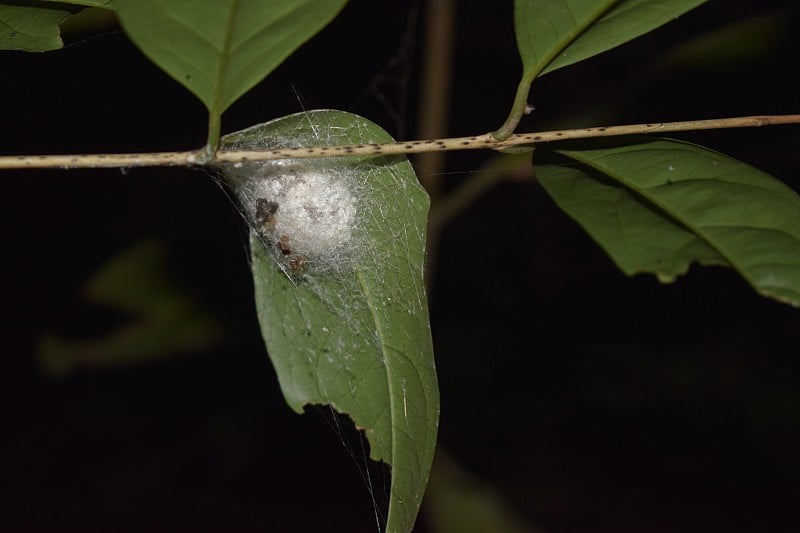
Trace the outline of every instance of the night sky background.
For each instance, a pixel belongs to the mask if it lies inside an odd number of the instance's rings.
[[[194,169],[3,171],[3,305],[2,437],[0,444],[0,529],[11,531],[375,531],[375,521],[356,435],[345,448],[330,414],[319,407],[300,417],[285,406],[256,325],[244,224],[228,199],[210,177]],[[758,296],[730,269],[696,268],[670,286],[644,275],[628,279],[534,181],[504,183],[490,191],[443,229],[431,294],[432,324],[442,398],[440,444],[458,464],[495,491],[522,522],[545,531],[797,531],[800,488],[800,311]],[[530,101],[537,110],[522,122],[520,131],[586,126],[800,112],[800,84],[797,80],[800,10],[794,1],[712,0],[699,9],[638,40],[537,81]],[[95,37],[71,33],[63,50],[42,54],[0,52],[0,154],[160,151],[197,148],[205,141],[206,112],[199,101],[151,63],[112,25]],[[336,20],[239,101],[222,118],[225,133],[307,108],[338,108],[368,117],[402,140],[415,138],[420,65],[423,53],[424,2],[352,0]],[[98,364],[49,363],[40,356],[43,338],[59,338],[65,343],[103,337],[128,323],[132,316],[86,301],[83,286],[108,260],[143,241],[162,243],[164,273],[223,333],[186,354],[118,361],[111,352]],[[507,114],[520,73],[510,2],[458,1],[449,136],[472,135],[497,129]],[[676,134],[743,160],[800,189],[800,126]],[[447,190],[469,179],[492,152],[449,153],[444,181]],[[686,47],[744,19],[752,22],[722,47]],[[424,507],[417,531],[433,531]]]

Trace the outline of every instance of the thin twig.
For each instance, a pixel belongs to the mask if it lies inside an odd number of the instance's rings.
[[[431,227],[439,229],[470,206],[485,193],[503,180],[513,181],[532,180],[534,176],[533,167],[530,163],[530,154],[498,154],[471,175],[469,179],[463,181],[439,203],[431,206],[429,217],[429,231]]]
[[[756,116],[731,118],[600,127],[521,134],[513,135],[503,142],[496,141],[491,133],[469,137],[423,140],[378,144],[363,144],[336,146],[278,149],[258,151],[219,151],[212,163],[234,163],[269,160],[405,154],[442,151],[485,149],[502,150],[508,148],[564,140],[627,135],[735,128],[800,123],[800,114],[790,115]],[[0,156],[0,169],[47,168],[102,168],[156,166],[186,166],[199,165],[203,158],[203,149],[193,151],[122,154],[66,155],[34,155]]]
[[[178,152],[163,152],[116,154],[31,155],[7,156],[0,156],[0,169],[51,168],[71,169],[80,168],[121,168],[155,166],[188,166],[197,164],[204,157],[204,148],[192,151]]]

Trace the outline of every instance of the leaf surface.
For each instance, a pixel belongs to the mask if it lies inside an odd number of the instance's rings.
[[[686,272],[691,263],[727,265],[737,270],[758,293],[795,306],[800,305],[800,197],[788,186],[761,171],[722,154],[688,143],[670,140],[644,140],[636,143],[615,145],[597,143],[601,147],[581,150],[561,149],[555,151],[571,163],[546,164],[555,161],[540,150],[537,177],[553,199],[599,243],[627,275],[644,272],[655,274],[664,282]]]
[[[219,115],[232,103],[266,76],[297,48],[324,27],[345,6],[346,0],[218,0],[211,2],[199,2],[195,0],[115,0],[114,5],[124,29],[137,46],[156,64],[193,93],[206,105],[212,115]]]
[[[78,10],[65,5],[58,5],[54,7],[36,7],[16,3],[12,5],[0,3],[0,50],[13,50],[35,52],[47,51],[61,48],[63,44],[61,37],[59,24]]]
[[[391,489],[386,531],[411,532],[429,476],[438,427],[439,401],[423,276],[425,232],[429,201],[406,157],[359,157],[332,160],[329,164],[340,170],[355,172],[359,201],[359,221],[353,238],[357,241],[358,260],[333,273],[314,273],[311,267],[299,279],[288,276],[275,260],[276,253],[251,233],[252,261],[258,315],[266,345],[288,404],[299,413],[308,404],[327,404],[351,417],[365,433],[371,448],[371,458],[391,464]],[[392,138],[373,123],[351,114],[335,111],[316,111],[282,118],[223,138],[223,147],[258,144],[270,146],[315,146],[388,142]],[[236,190],[241,169],[228,169],[226,179]]]
[[[503,140],[513,133],[526,110],[531,84],[538,76],[609,50],[660,26],[704,2],[706,0],[515,0],[514,20],[517,44],[523,64],[523,71],[511,111],[504,124],[493,135],[499,140]]]
[[[567,49],[580,35],[599,20],[616,4],[619,0],[515,0],[514,20],[517,43],[523,64],[523,79],[531,81],[563,51]]]
[[[59,49],[63,47],[60,24],[83,7],[109,7],[110,0],[65,0],[57,2],[42,2],[30,1],[4,2],[0,0],[0,50],[13,50],[33,52],[39,52]]]
[[[618,2],[606,13],[581,33],[550,62],[542,72],[544,74],[578,62],[614,48],[661,26],[706,2],[708,0],[624,0]]]

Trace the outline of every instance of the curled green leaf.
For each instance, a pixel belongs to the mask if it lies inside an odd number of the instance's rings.
[[[425,490],[435,446],[439,412],[439,400],[423,277],[425,232],[429,201],[405,156],[378,156],[236,164],[223,168],[224,179],[239,200],[241,210],[251,224],[252,264],[258,313],[264,339],[287,403],[299,412],[308,404],[327,404],[348,415],[365,432],[371,448],[371,458],[391,465],[391,489],[386,531],[411,532]],[[317,111],[284,117],[222,138],[224,148],[306,147],[387,142],[392,138],[376,125],[360,117],[339,111]]]
[[[689,143],[671,140],[644,140],[624,144],[600,143],[590,149],[557,149],[557,153],[568,158],[569,165],[558,164],[541,151],[537,155],[537,177],[558,204],[590,233],[625,273],[651,272],[664,281],[670,281],[687,270],[691,263],[726,265],[736,269],[758,293],[800,307],[800,197],[788,186],[761,171],[722,154]]]

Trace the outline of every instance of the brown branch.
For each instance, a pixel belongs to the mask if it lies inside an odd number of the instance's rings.
[[[790,115],[756,116],[731,118],[642,124],[550,131],[513,135],[503,142],[496,141],[491,133],[469,137],[409,141],[392,143],[277,149],[258,151],[219,151],[212,163],[233,163],[269,160],[405,154],[442,151],[486,149],[501,150],[509,148],[564,140],[642,134],[737,128],[800,123],[800,114]],[[0,156],[0,169],[47,168],[102,168],[156,166],[198,166],[203,159],[203,149],[193,151],[122,154],[58,155],[28,155]]]

